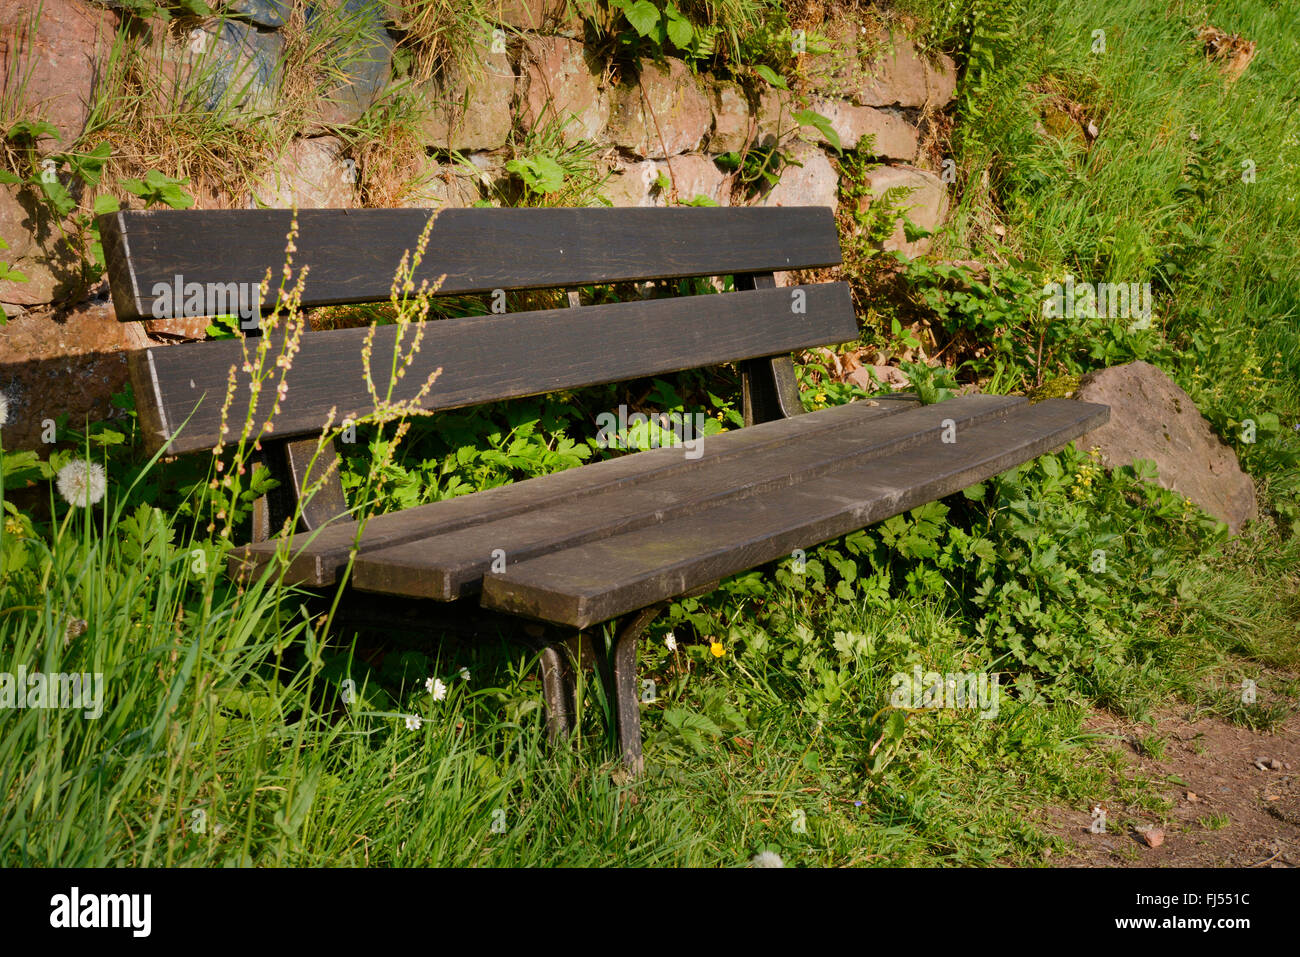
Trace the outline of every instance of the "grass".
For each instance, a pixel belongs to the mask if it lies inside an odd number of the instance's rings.
[[[648,772],[633,783],[618,768],[601,689],[588,681],[578,740],[569,751],[546,747],[534,656],[503,634],[466,642],[403,638],[330,618],[329,602],[271,582],[241,588],[221,575],[226,539],[209,531],[211,462],[201,455],[162,468],[139,455],[137,434],[102,425],[62,434],[110,472],[108,496],[90,511],[33,496],[50,479],[30,457],[3,455],[6,501],[0,533],[0,670],[103,673],[106,710],[96,721],[62,710],[17,710],[0,717],[0,863],[7,865],[743,865],[766,849],[793,865],[1037,865],[1062,845],[1037,824],[1042,807],[1103,805],[1160,815],[1159,783],[1129,776],[1123,757],[1084,723],[1097,708],[1140,722],[1173,702],[1267,733],[1293,714],[1300,652],[1300,548],[1295,424],[1300,418],[1295,181],[1298,122],[1286,109],[1299,68],[1284,12],[1264,0],[1208,5],[1211,23],[1261,41],[1255,63],[1230,86],[1196,46],[1200,6],[1127,0],[1000,4],[900,3],[926,43],[971,63],[951,151],[961,175],[953,226],[941,239],[949,256],[1096,280],[1151,281],[1158,294],[1152,331],[1067,329],[1049,362],[960,354],[960,374],[1003,392],[1140,356],[1156,362],[1189,391],[1259,484],[1262,517],[1235,540],[1131,472],[1098,476],[1085,453],[1067,451],[928,509],[812,551],[804,575],[781,564],[730,580],[713,596],[677,602],[646,640],[641,673],[655,691],[643,709]],[[726,370],[501,404],[414,423],[395,457],[386,438],[364,428],[342,476],[351,494],[391,509],[571,466],[603,453],[586,440],[592,412],[618,406],[700,410],[734,424],[738,383]],[[202,127],[142,125],[114,159],[123,174],[158,163],[176,137],[177,173],[225,169],[237,184],[262,150],[259,128],[216,119]],[[971,711],[891,708],[895,677],[915,671],[999,674],[1003,692],[995,721]],[[384,137],[412,124],[402,104],[389,103],[347,132],[373,199],[408,172]],[[91,122],[90,141],[148,118],[125,67]],[[545,131],[517,144],[520,157],[551,156],[569,193],[524,196],[531,203],[584,195],[588,155],[557,152]],[[1047,102],[1078,104],[1101,130],[1095,144],[1037,132]],[[935,336],[947,335],[934,316],[881,304],[863,337],[888,343],[891,316],[923,317]],[[682,6],[704,23],[761,9],[745,3]],[[802,375],[834,402],[852,394],[822,383],[810,362]],[[423,49],[433,64],[451,33],[432,32]],[[1083,572],[1097,547],[1108,551],[1110,572]],[[1096,28],[1107,30],[1107,53],[1089,52]],[[1157,758],[1165,743],[1157,728],[1142,743]],[[1240,159],[1256,160],[1256,181],[1241,181]],[[434,676],[449,689],[439,701],[424,686]],[[1242,700],[1242,680],[1257,682],[1257,701]],[[1242,440],[1247,418],[1259,427],[1255,443]]]

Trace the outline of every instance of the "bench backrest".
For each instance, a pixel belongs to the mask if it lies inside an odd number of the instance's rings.
[[[824,207],[782,208],[564,209],[456,209],[437,214],[414,279],[438,283],[437,296],[693,277],[736,275],[736,292],[429,321],[420,348],[392,396],[392,401],[414,401],[431,411],[766,356],[857,338],[857,327],[846,283],[825,283],[779,289],[759,278],[776,271],[838,265],[840,253],[832,212]],[[99,219],[117,317],[125,321],[271,308],[255,300],[269,269],[272,290],[278,289],[294,213],[284,210],[117,212]],[[139,414],[152,450],[171,440],[172,453],[211,448],[220,440],[224,413],[235,438],[248,413],[249,381],[240,340],[221,340],[148,349],[130,358]],[[298,212],[293,270],[306,270],[302,306],[387,301],[402,254],[415,249],[432,213],[428,210],[305,210]],[[333,410],[335,425],[374,410],[361,359],[368,329],[314,332],[300,338],[274,425],[275,439],[319,433]],[[370,360],[381,395],[386,391],[399,328],[391,325],[377,328]],[[236,382],[233,407],[223,411],[232,374]],[[261,397],[256,418],[265,419],[272,396]],[[441,370],[428,394],[418,395],[430,373]]]

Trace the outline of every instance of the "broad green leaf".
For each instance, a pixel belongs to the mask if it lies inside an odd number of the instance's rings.
[[[661,12],[648,0],[637,0],[637,2],[622,8],[628,21],[637,32],[643,37],[647,37],[659,27]]]
[[[842,144],[839,136],[832,126],[828,118],[817,112],[809,109],[796,112],[793,115],[794,120],[803,126],[811,126],[817,129],[826,138],[828,142],[837,153],[842,152]]]
[[[788,90],[789,88],[786,80],[766,65],[756,65],[755,70],[759,76],[771,85],[784,90]]]
[[[691,23],[679,12],[675,6],[670,5],[667,9],[668,17],[666,25],[668,36],[674,45],[682,49],[689,47],[694,37],[694,29]]]

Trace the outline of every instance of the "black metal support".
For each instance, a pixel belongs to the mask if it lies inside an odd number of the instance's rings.
[[[740,363],[744,426],[792,417],[805,412],[801,401],[792,358],[788,355],[775,356],[746,360]],[[775,279],[772,273],[736,275],[735,280],[736,290],[775,289]]]
[[[657,604],[640,610],[625,618],[617,632],[611,652],[613,678],[612,687],[615,708],[616,728],[622,760],[632,775],[640,775],[644,766],[641,735],[640,704],[636,676],[638,642],[645,629],[663,609],[664,604]]]
[[[548,738],[553,746],[567,742],[574,728],[575,716],[573,671],[566,646],[556,643],[545,643],[541,649],[540,664],[545,706]]]

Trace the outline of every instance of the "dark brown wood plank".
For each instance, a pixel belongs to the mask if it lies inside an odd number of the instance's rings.
[[[452,409],[491,401],[664,373],[855,338],[857,330],[847,283],[829,284],[423,322],[420,349],[391,394],[393,403],[416,400],[431,374],[438,378],[418,404],[426,410]],[[232,369],[235,376],[234,402],[225,420],[238,428],[247,420],[251,377],[243,371],[246,352],[255,346],[236,339],[156,348],[133,354],[131,368],[138,403],[155,407],[146,441],[152,452],[171,438],[173,454],[216,446]],[[365,416],[374,410],[362,354],[371,329],[357,328],[300,336],[298,351],[283,378],[288,387],[274,422],[275,439],[318,432],[333,409],[336,423]],[[385,395],[401,326],[376,327],[371,365],[379,395]],[[265,388],[256,421],[266,420],[280,375],[276,373]],[[274,357],[285,351],[286,333],[275,329],[264,336]],[[418,331],[411,323],[399,349],[409,351]]]
[[[1107,406],[1055,399],[1011,410],[1009,414],[958,431],[955,443],[947,444],[934,432],[929,446],[909,454],[880,459],[764,495],[725,504],[706,512],[522,562],[483,579],[483,607],[579,628],[583,628],[679,595],[696,585],[735,574],[864,527],[952,493],[1062,445],[1109,420]]]
[[[521,289],[822,267],[839,264],[841,257],[832,211],[825,207],[730,208],[456,209],[438,213],[415,280],[441,281],[441,294],[485,293],[497,289]],[[293,213],[288,210],[151,210],[111,213],[98,217],[117,316],[124,321],[181,314],[162,290],[185,284],[258,287],[270,269],[272,288],[278,290]],[[386,300],[404,251],[414,251],[432,212],[426,209],[299,210],[294,269],[308,268],[303,303],[308,306]]]
[[[918,447],[929,446],[947,419],[959,432],[1008,413],[1026,400],[1014,397],[972,395],[890,416],[867,428],[817,429],[760,452],[712,462],[696,470],[675,472],[501,519],[361,554],[354,565],[350,583],[359,590],[448,601],[477,593],[495,558],[506,567],[553,552],[694,514],[707,522],[711,510],[722,504],[761,495],[848,468],[861,468],[867,461],[909,455]],[[811,423],[820,413],[811,413],[800,420]]]
[[[360,554],[416,540],[429,538],[480,523],[488,523],[565,502],[579,501],[614,488],[628,489],[660,477],[686,473],[740,457],[763,455],[795,439],[833,430],[874,432],[885,418],[917,406],[915,399],[885,397],[831,408],[794,419],[780,420],[708,437],[698,459],[686,459],[681,448],[666,447],[639,452],[516,483],[369,519],[360,540]],[[347,562],[358,533],[356,522],[335,522],[309,534],[297,534],[286,542],[265,542],[240,548],[231,556],[229,572],[234,576],[253,574],[270,562],[281,548],[289,557],[285,573],[287,580],[316,587],[333,585]]]

